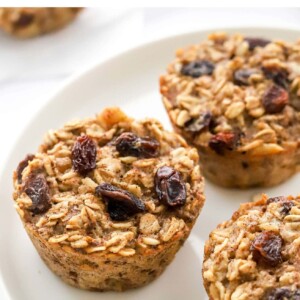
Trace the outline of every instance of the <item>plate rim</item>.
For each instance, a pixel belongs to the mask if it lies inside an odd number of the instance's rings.
[[[3,180],[10,162],[14,150],[17,146],[21,137],[32,125],[40,114],[53,102],[55,102],[58,96],[82,78],[93,72],[104,64],[109,64],[111,61],[122,58],[122,56],[127,56],[136,51],[139,52],[146,48],[156,45],[162,42],[166,42],[170,40],[183,38],[188,36],[192,36],[198,33],[205,34],[212,32],[233,32],[257,30],[289,32],[298,33],[300,39],[300,28],[295,26],[272,26],[250,25],[248,26],[239,26],[205,27],[202,29],[188,30],[183,32],[171,34],[167,34],[149,39],[144,40],[135,44],[128,48],[113,53],[109,55],[104,56],[100,59],[75,72],[61,82],[55,90],[45,97],[40,97],[43,99],[43,103],[31,117],[24,127],[15,137],[13,142],[10,146],[10,151],[5,156],[3,160],[3,166],[0,171],[0,185]],[[0,262],[0,296],[4,296],[3,300],[14,300],[6,286],[3,272],[1,266],[1,260]],[[175,54],[176,49],[174,49]],[[0,238],[2,240],[1,235]]]

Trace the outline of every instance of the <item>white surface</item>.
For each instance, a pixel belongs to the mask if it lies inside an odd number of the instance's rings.
[[[287,182],[277,187],[266,189],[253,189],[245,191],[225,189],[214,186],[207,181],[206,188],[206,204],[190,237],[177,256],[175,260],[161,277],[151,284],[144,288],[124,293],[93,293],[79,290],[67,286],[48,270],[37,254],[22,227],[20,220],[12,206],[11,197],[12,190],[11,183],[11,174],[18,162],[25,154],[34,150],[40,142],[45,131],[51,128],[57,128],[70,119],[92,115],[108,105],[119,105],[129,114],[136,117],[154,116],[162,121],[166,127],[170,128],[168,120],[160,99],[157,78],[163,71],[177,47],[196,42],[206,36],[207,32],[198,32],[179,36],[158,41],[123,54],[96,66],[92,69],[68,82],[44,107],[33,119],[20,137],[4,167],[0,179],[1,184],[0,197],[2,204],[0,212],[0,268],[6,288],[12,300],[53,300],[77,300],[81,299],[90,300],[130,299],[159,300],[171,299],[175,300],[184,299],[195,300],[206,299],[201,277],[201,267],[203,248],[203,243],[209,233],[218,223],[229,218],[241,201],[249,201],[254,195],[263,191],[272,196],[290,193],[297,194],[298,190],[297,183],[300,179],[300,174],[296,175]],[[240,29],[248,35],[261,35],[271,38],[284,38],[288,40],[293,40],[299,36],[299,31],[256,29]]]
[[[261,26],[270,27],[274,26],[279,27],[295,27],[300,28],[300,8],[236,8],[222,8],[218,7],[214,8],[207,8],[184,8],[149,9],[145,9],[144,26],[144,32],[143,36],[151,37],[182,33],[193,30],[200,30],[212,28],[236,27],[241,26]]]
[[[140,35],[142,27],[142,18],[141,11],[137,9],[119,9],[121,10],[94,8],[83,10],[78,16],[76,20],[62,30],[36,38],[24,40],[15,39],[1,31],[0,34],[0,63],[1,67],[0,72],[0,80],[9,79],[23,79],[27,80],[37,78],[43,78],[55,75],[67,75],[82,68],[82,62],[86,65],[90,64],[102,57],[109,55],[113,52],[120,48],[125,48],[135,42]]]

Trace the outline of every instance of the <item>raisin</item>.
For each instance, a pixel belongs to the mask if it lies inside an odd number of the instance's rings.
[[[75,171],[84,176],[85,175],[89,172],[96,168],[96,164],[97,148],[95,142],[89,137],[85,135],[78,137],[73,147],[72,152],[72,164]]]
[[[115,143],[117,151],[119,152],[121,156],[130,156],[147,158],[156,157],[159,155],[159,145],[158,141],[153,138],[149,137],[145,137],[141,138],[134,134],[135,133],[128,132],[124,132],[126,133],[123,133],[116,139]]]
[[[252,51],[257,47],[264,47],[270,43],[271,43],[271,41],[266,39],[260,38],[254,38],[248,37],[244,39],[248,44],[249,46],[249,50]]]
[[[267,113],[272,114],[280,113],[285,107],[288,104],[289,98],[287,91],[280,87],[276,85],[271,85],[267,90],[263,96],[262,103]]]
[[[274,267],[282,262],[281,250],[283,242],[281,237],[273,232],[269,231],[264,231],[257,236],[254,240],[251,245],[250,250],[253,256],[253,258],[257,263],[264,264],[268,266]]]
[[[177,206],[183,206],[186,202],[186,187],[178,171],[177,171],[171,167],[167,166],[163,166],[158,169],[155,175],[155,190],[159,200],[172,207]]]
[[[233,80],[236,85],[245,85],[245,86],[249,85],[249,81],[248,80],[251,75],[255,73],[256,73],[256,71],[251,69],[238,69],[240,70],[236,70],[233,74]]]
[[[285,201],[287,202],[283,202],[282,205],[281,213],[284,215],[290,214],[289,213],[291,209],[295,204],[291,201]]]
[[[29,26],[33,21],[35,16],[29,13],[25,13],[23,12],[13,23],[13,24],[15,27],[16,28],[21,28]]]
[[[295,291],[294,292],[292,300],[300,300],[300,289],[298,289]]]
[[[268,204],[276,202],[275,203],[281,202],[282,208],[280,212],[284,215],[286,215],[290,212],[291,208],[295,205],[294,202],[293,202],[289,200],[285,197],[284,196],[281,196],[277,197],[270,198],[267,200],[267,204]]]
[[[248,163],[244,161],[242,161],[242,164],[241,162],[243,169],[248,169],[249,167],[249,163]]]
[[[208,128],[211,129],[213,126],[214,121],[213,120],[212,115],[210,112],[207,112],[200,114],[198,118],[194,118],[186,123],[185,126],[185,130],[188,132],[195,133],[199,133],[204,130]]]
[[[210,139],[209,143],[209,147],[213,150],[218,154],[220,155],[224,155],[226,149],[231,151],[235,149],[238,145],[240,140],[241,134],[236,132],[221,132],[216,134]]]
[[[268,199],[267,200],[267,204],[281,202],[286,200],[286,197],[282,196],[278,196],[276,197],[272,197]]]
[[[22,174],[23,170],[27,167],[30,161],[34,159],[35,156],[31,154],[28,154],[19,164],[16,171],[17,171],[17,178],[19,185],[22,181]]]
[[[285,89],[287,89],[289,85],[288,73],[285,69],[281,69],[277,67],[262,67],[262,70],[267,79],[271,79],[276,85],[280,86]]]
[[[181,70],[181,74],[187,76],[194,77],[192,78],[197,78],[204,75],[212,75],[213,71],[214,71],[215,65],[211,62],[207,60],[198,60],[189,63],[183,66]]]
[[[24,191],[32,201],[32,205],[28,209],[35,214],[45,213],[44,212],[48,211],[51,206],[50,201],[50,197],[49,188],[46,179],[45,175],[41,173],[37,173],[39,174],[31,174],[27,179],[24,187]]]
[[[282,287],[280,288],[276,288],[269,292],[265,298],[267,300],[299,300],[300,298],[300,290],[298,289],[295,291],[293,291],[286,287]]]
[[[96,195],[101,196],[107,205],[107,210],[112,220],[121,221],[127,220],[131,216],[137,213],[145,211],[145,206],[143,202],[131,193],[108,183],[101,183],[96,189]]]

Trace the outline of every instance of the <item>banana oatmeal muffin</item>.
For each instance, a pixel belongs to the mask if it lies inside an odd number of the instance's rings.
[[[176,58],[169,66],[166,75],[160,77],[160,86],[164,104],[174,128],[179,133],[191,144],[199,150],[203,172],[204,176],[221,186],[245,188],[253,186],[271,186],[281,183],[299,170],[300,102],[300,42],[292,43],[244,36],[240,34],[228,35],[224,33],[213,33],[202,43],[183,49],[178,49]]]
[[[75,19],[82,8],[72,8],[68,7],[50,8],[41,7],[35,8],[21,7],[23,8],[0,8],[0,28],[1,28],[8,33],[19,38],[29,38],[44,34],[50,32],[58,30],[64,27]]]
[[[119,108],[108,108],[94,118],[67,123],[62,129],[48,132],[44,142],[36,154],[27,156],[19,165],[14,174],[14,195],[15,205],[27,232],[40,255],[47,265],[66,282],[79,288],[104,291],[109,290],[121,291],[145,285],[160,275],[173,258],[188,236],[204,203],[203,188],[203,179],[200,173],[197,150],[189,147],[179,135],[165,131],[160,123],[153,119],[138,121],[128,117]]]
[[[230,220],[219,225],[210,235],[205,247],[203,270],[204,285],[211,300],[299,300],[300,298],[300,198],[286,197],[281,196],[272,198],[263,195],[259,201],[244,204],[235,212]]]

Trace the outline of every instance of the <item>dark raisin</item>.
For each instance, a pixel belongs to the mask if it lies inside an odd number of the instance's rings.
[[[242,165],[243,169],[248,169],[249,168],[249,164],[246,162],[242,161]]]
[[[225,150],[229,150],[231,151],[235,149],[238,145],[240,141],[241,134],[236,132],[221,132],[216,134],[210,139],[209,143],[209,147],[217,153],[217,154],[222,155],[225,153]]]
[[[272,203],[277,202],[275,203],[280,202],[282,206],[281,212],[283,215],[287,215],[290,211],[293,206],[295,205],[293,201],[288,200],[287,198],[283,196],[280,196],[278,197],[269,198],[267,201],[267,205],[268,204]]]
[[[281,250],[283,242],[281,237],[273,232],[269,231],[264,231],[257,236],[254,240],[251,245],[250,250],[253,256],[253,258],[257,263],[264,264],[268,266],[274,267],[282,262]]]
[[[21,28],[29,26],[33,21],[34,19],[34,15],[32,14],[23,12],[13,23],[15,28]]]
[[[145,206],[143,202],[131,193],[108,183],[101,183],[96,189],[96,195],[101,196],[104,201],[106,202],[107,206],[107,210],[112,220],[121,221],[127,220],[131,216],[137,213],[145,211]]]
[[[186,200],[186,187],[178,171],[177,171],[171,167],[167,166],[163,166],[158,169],[155,175],[155,187],[156,193],[160,201],[162,201],[166,204],[172,207],[177,206],[181,206],[185,204]]]
[[[290,214],[289,213],[291,209],[295,204],[291,201],[286,201],[282,203],[282,206],[281,213],[284,215]]]
[[[266,39],[260,38],[256,38],[246,37],[248,38],[243,39],[247,42],[249,46],[249,50],[251,51],[255,49],[257,47],[264,47],[270,43],[271,43],[271,41]]]
[[[249,78],[252,74],[256,73],[256,71],[251,69],[238,69],[240,70],[236,70],[233,74],[233,80],[236,85],[249,85]]]
[[[276,85],[280,86],[285,89],[287,89],[289,85],[289,80],[288,78],[289,74],[285,69],[281,69],[277,67],[262,67],[262,70],[266,78],[273,80],[273,81]]]
[[[272,197],[267,199],[267,204],[281,202],[286,200],[286,197],[282,196],[278,196],[276,197]]]
[[[295,291],[294,292],[292,300],[300,300],[300,289],[298,289]]]
[[[159,145],[158,141],[153,138],[149,137],[145,137],[141,138],[134,134],[135,133],[128,132],[124,132],[126,133],[123,133],[116,139],[115,143],[117,151],[119,152],[121,156],[130,156],[147,158],[156,157],[159,155]]]
[[[73,147],[72,152],[72,163],[74,170],[84,176],[85,175],[89,172],[96,168],[96,164],[97,148],[95,142],[89,137],[85,135],[78,137]]]
[[[293,299],[292,296],[293,294],[291,290],[287,288],[275,288],[277,289],[273,289],[270,293],[267,294],[266,300],[289,300]]]
[[[46,179],[45,175],[41,173],[37,173],[39,174],[31,174],[27,179],[24,187],[24,191],[29,197],[32,201],[32,205],[28,209],[35,214],[45,213],[44,212],[48,211],[51,206],[50,201],[50,197],[49,188]]]
[[[207,112],[200,114],[199,117],[195,118],[192,119],[185,124],[185,130],[188,132],[195,133],[199,133],[204,130],[208,128],[209,130],[212,126],[213,128],[213,120],[212,115],[210,112]]]
[[[263,96],[262,103],[267,113],[272,114],[280,113],[285,107],[288,103],[289,99],[289,96],[286,90],[276,85],[273,85],[268,88]]]
[[[211,62],[207,60],[197,60],[199,61],[194,61],[184,65],[181,70],[181,74],[187,76],[194,77],[192,78],[197,78],[204,75],[212,75],[213,71],[214,71],[215,65]]]
[[[28,166],[29,161],[33,160],[35,156],[31,154],[28,154],[25,158],[25,159],[20,162],[17,168],[17,177],[18,183],[21,183],[22,181],[22,173],[24,169]]]

